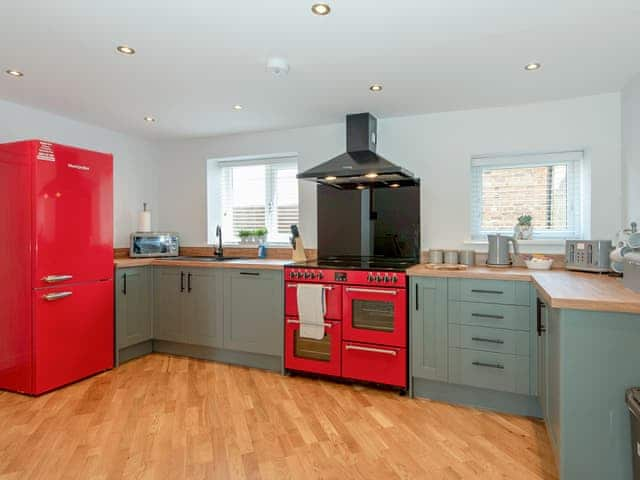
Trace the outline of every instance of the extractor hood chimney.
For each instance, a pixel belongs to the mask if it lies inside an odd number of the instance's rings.
[[[377,119],[369,113],[347,114],[346,121],[346,128],[347,152],[297,175],[297,178],[314,180],[318,183],[333,186],[340,189],[351,189],[358,188],[363,189],[368,186],[387,187],[394,188],[402,186],[419,184],[419,180],[409,171],[392,163],[376,153],[377,139]]]

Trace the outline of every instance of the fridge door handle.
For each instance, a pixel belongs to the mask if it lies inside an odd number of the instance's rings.
[[[70,280],[74,277],[71,275],[49,275],[42,278],[43,281],[49,283],[55,283],[68,280]]]
[[[60,292],[43,295],[43,299],[50,302],[62,299],[68,297],[72,295],[72,291],[67,291],[65,292]]]

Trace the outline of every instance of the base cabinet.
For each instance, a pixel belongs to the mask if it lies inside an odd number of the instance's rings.
[[[284,312],[283,273],[279,271],[265,270],[235,270],[229,269],[224,271],[224,324],[223,328],[224,334],[223,345],[225,349],[242,351],[252,353],[277,356],[283,356],[283,326]]]
[[[152,322],[152,279],[150,267],[136,267],[116,270],[115,295],[116,329],[116,351],[151,339],[153,335]]]
[[[161,267],[156,269],[155,276],[156,299],[155,332],[154,339],[212,347],[222,347],[222,271],[215,269],[183,269],[171,267]]]

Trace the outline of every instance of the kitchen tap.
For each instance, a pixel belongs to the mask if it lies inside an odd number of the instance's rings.
[[[218,245],[217,250],[214,246],[214,254],[219,257],[223,257],[224,253],[223,254],[222,237],[222,230],[220,225],[217,225],[216,230],[216,236],[218,240]]]

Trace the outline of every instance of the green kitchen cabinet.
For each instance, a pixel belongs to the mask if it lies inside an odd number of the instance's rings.
[[[155,276],[156,302],[155,329],[155,339],[180,343],[212,347],[219,347],[222,343],[222,272],[217,269],[197,268],[161,267],[156,269]]]
[[[282,356],[283,346],[284,299],[283,286],[283,272],[273,270],[242,269],[224,269],[224,280],[224,338],[223,345],[225,349],[274,356]]]
[[[115,296],[116,324],[116,341],[117,351],[149,340],[153,338],[152,324],[152,284],[151,267],[135,267],[135,268],[116,269]]]
[[[156,267],[154,276],[155,290],[154,339],[178,342],[185,342],[186,336],[185,319],[183,317],[186,287],[186,274],[180,267]]]
[[[412,278],[410,282],[410,317],[412,360],[412,373],[414,377],[431,380],[448,381],[448,366],[447,291],[447,278]]]

